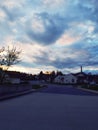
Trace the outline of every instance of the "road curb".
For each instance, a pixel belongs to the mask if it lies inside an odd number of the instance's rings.
[[[77,88],[84,91],[91,92],[97,94],[98,94],[98,91],[93,90],[89,89],[81,88]]]
[[[26,91],[25,91],[12,94],[5,95],[0,97],[0,101],[1,101],[12,98],[20,96],[31,93],[37,91],[34,89]]]

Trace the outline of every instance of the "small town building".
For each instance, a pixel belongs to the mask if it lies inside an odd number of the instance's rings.
[[[54,80],[55,83],[68,84],[76,84],[77,82],[77,77],[72,74],[68,74],[66,75],[58,75]]]

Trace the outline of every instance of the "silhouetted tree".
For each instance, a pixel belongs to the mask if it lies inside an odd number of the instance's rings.
[[[42,70],[39,74],[39,80],[42,80],[44,78],[44,74]]]
[[[50,75],[51,79],[51,82],[53,82],[56,75],[55,76],[55,71],[52,71]]]
[[[2,72],[0,81],[2,84],[4,77],[5,79],[5,69],[7,71],[9,68],[10,67],[13,65],[14,65],[20,62],[21,60],[20,59],[20,55],[21,51],[16,49],[16,47],[11,48],[8,46],[6,50],[4,47],[0,49],[0,67],[2,70]]]
[[[57,71],[56,74],[56,76],[61,75],[62,75],[64,74],[60,71]]]

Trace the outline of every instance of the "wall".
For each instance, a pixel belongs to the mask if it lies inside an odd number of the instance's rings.
[[[23,84],[18,84],[20,85],[0,85],[0,95],[8,94],[17,93],[15,92],[20,92],[32,89],[32,86],[28,84],[27,85]]]

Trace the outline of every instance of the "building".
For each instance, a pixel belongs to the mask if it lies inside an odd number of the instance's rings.
[[[66,75],[58,75],[54,80],[55,83],[68,84],[76,84],[77,82],[77,77],[72,74],[68,74]]]
[[[8,75],[8,79],[10,83],[15,84],[19,84],[21,82],[20,75],[19,73],[16,73],[8,71],[7,73]]]

